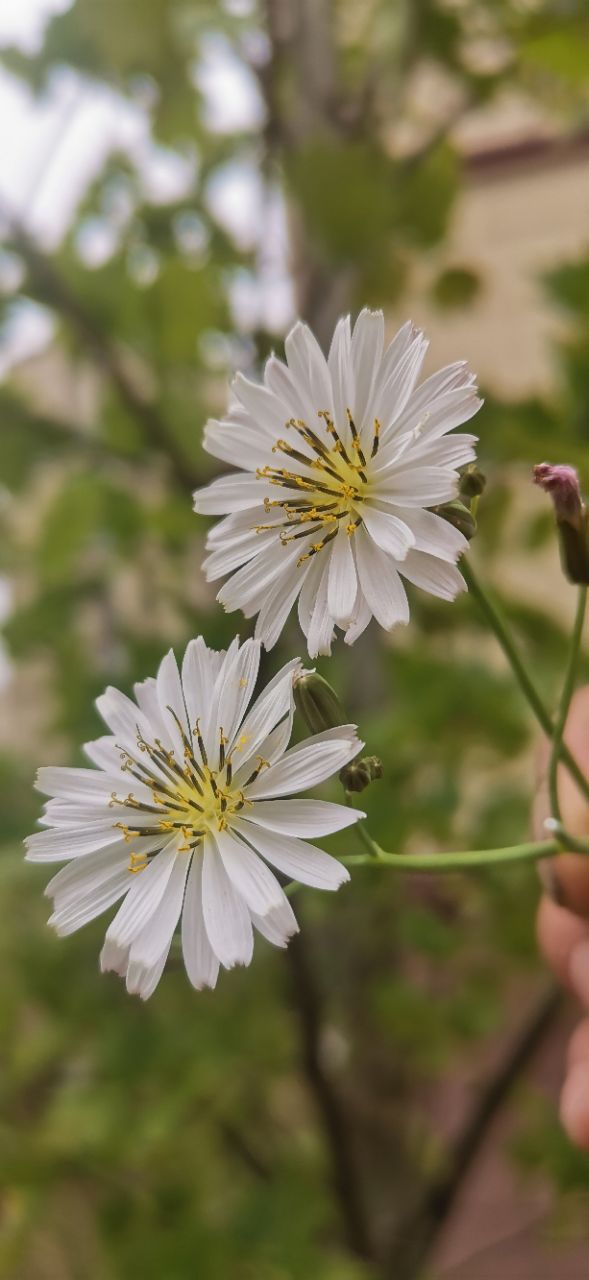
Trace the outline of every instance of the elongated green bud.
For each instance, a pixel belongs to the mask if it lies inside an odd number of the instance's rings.
[[[317,733],[347,723],[347,715],[337,694],[329,683],[315,671],[302,673],[294,682],[294,699],[296,708],[302,715],[312,733]]]
[[[463,504],[459,499],[432,508],[433,512],[446,520],[456,528],[470,541],[475,535],[477,528],[477,523],[474,516],[468,507]]]
[[[361,792],[373,781],[382,777],[383,771],[382,761],[377,756],[367,756],[352,762],[342,769],[339,776],[346,791],[353,792]]]

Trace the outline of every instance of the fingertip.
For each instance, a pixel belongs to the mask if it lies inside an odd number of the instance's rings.
[[[559,898],[570,910],[581,916],[589,917],[589,858],[584,855],[571,853],[564,853],[558,855],[553,861],[555,881],[558,887]]]
[[[571,1141],[585,1151],[589,1151],[589,1062],[582,1062],[574,1064],[567,1077],[561,1094],[560,1111],[560,1116],[562,1124]]]
[[[583,1005],[589,1010],[589,937],[576,943],[571,951],[569,965],[569,974],[571,986]]]
[[[589,1017],[581,1021],[576,1028],[571,1037],[569,1043],[567,1058],[568,1067],[571,1068],[576,1065],[585,1062],[589,1067]]]
[[[589,924],[579,916],[557,904],[545,894],[541,900],[537,915],[537,935],[539,946],[556,975],[563,985],[571,987],[570,963],[572,952],[577,945],[589,939]]]

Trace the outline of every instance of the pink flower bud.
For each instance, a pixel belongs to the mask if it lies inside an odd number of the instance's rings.
[[[547,463],[536,464],[533,471],[534,482],[544,489],[552,498],[557,519],[562,520],[575,524],[580,521],[584,510],[577,471],[572,466],[565,464],[554,465]]]
[[[571,465],[542,463],[535,466],[533,472],[534,481],[549,494],[553,502],[560,544],[563,571],[571,582],[579,584],[589,584],[589,525],[587,511],[581,495],[579,480],[576,470]]]

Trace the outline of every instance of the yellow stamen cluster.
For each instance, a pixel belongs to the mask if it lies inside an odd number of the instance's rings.
[[[277,528],[283,544],[315,534],[320,535],[299,558],[298,565],[317,554],[336,537],[342,520],[346,519],[345,532],[351,537],[362,522],[362,517],[355,508],[365,497],[368,484],[366,456],[351,411],[346,410],[351,441],[346,447],[328,410],[320,410],[317,415],[322,422],[324,430],[334,443],[330,447],[304,420],[291,418],[285,428],[296,431],[311,453],[304,453],[282,438],[277,440],[272,452],[285,454],[293,463],[305,468],[305,472],[268,465],[257,469],[257,477],[272,485],[292,491],[292,496],[274,500],[264,498],[264,506],[268,514],[274,508],[281,508],[285,519],[277,524],[256,525],[256,532]],[[378,452],[381,426],[375,418],[371,458]],[[289,531],[296,526],[297,532]]]
[[[144,825],[134,822],[117,821],[114,826],[122,832],[125,842],[130,843],[160,835],[162,845],[176,834],[183,837],[179,852],[193,853],[202,843],[208,829],[220,831],[226,829],[232,816],[249,804],[244,792],[269,762],[258,756],[252,773],[240,789],[232,785],[233,757],[246,745],[247,735],[241,735],[230,753],[226,753],[227,739],[221,727],[219,732],[217,769],[210,767],[198,719],[192,731],[192,739],[196,741],[198,752],[172,708],[168,707],[180,733],[183,749],[182,763],[178,760],[175,751],[164,746],[159,737],[148,743],[137,728],[137,756],[119,746],[122,771],[131,775],[150,790],[153,803],[137,799],[132,791],[122,798],[113,791],[109,804],[138,813],[153,815],[153,819]],[[148,867],[151,854],[141,851],[140,847],[129,854],[129,873],[136,874]]]

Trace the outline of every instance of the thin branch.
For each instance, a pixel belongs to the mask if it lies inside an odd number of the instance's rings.
[[[422,1200],[395,1232],[390,1248],[387,1268],[384,1273],[387,1280],[415,1280],[429,1256],[440,1231],[445,1225],[467,1175],[487,1136],[490,1127],[553,1023],[561,1007],[562,997],[559,989],[552,982],[541,994],[487,1085],[483,1088],[461,1135],[456,1143],[442,1172],[425,1190]]]
[[[66,323],[116,390],[123,405],[138,424],[146,440],[168,458],[177,482],[184,491],[191,491],[199,478],[192,474],[188,463],[157,406],[130,374],[117,347],[102,329],[100,323],[63,277],[53,262],[37,245],[26,230],[2,207],[0,214],[8,226],[13,247],[25,263],[32,281],[41,294]]]
[[[345,1107],[324,1068],[321,1052],[321,1008],[317,988],[308,958],[309,939],[303,945],[297,935],[290,944],[286,956],[291,972],[293,996],[300,1025],[302,1066],[321,1121],[331,1164],[333,1189],[340,1208],[344,1233],[350,1250],[366,1261],[374,1261],[368,1218],[365,1210]]]

